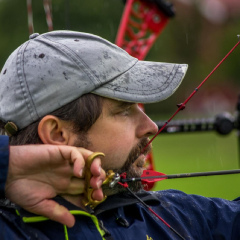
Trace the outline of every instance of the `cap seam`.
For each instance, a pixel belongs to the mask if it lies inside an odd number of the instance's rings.
[[[105,85],[105,84],[109,84],[110,82],[110,85],[112,81],[120,76],[124,74],[134,67],[139,61],[136,57],[135,60],[134,64],[123,72],[119,74],[107,82],[104,83],[99,86],[99,88]]]
[[[26,77],[24,69],[24,54],[25,50],[29,44],[30,42],[29,40],[28,42],[20,48],[17,54],[17,74],[19,81],[21,90],[27,106],[27,108],[33,121],[34,121],[38,118],[39,118],[36,108],[31,95],[30,92],[27,81],[26,82]],[[34,117],[34,110],[37,117],[36,119]],[[23,51],[22,49],[23,47]]]

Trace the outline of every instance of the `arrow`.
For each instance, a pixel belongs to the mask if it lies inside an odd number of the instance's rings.
[[[120,182],[125,183],[125,182],[129,182],[142,181],[143,184],[146,184],[155,182],[167,179],[185,178],[194,177],[210,176],[219,175],[238,174],[240,173],[240,169],[236,169],[232,170],[225,170],[219,171],[201,172],[189,173],[175,174],[167,175],[163,173],[155,171],[149,170],[144,170],[142,175],[138,178],[121,178]]]

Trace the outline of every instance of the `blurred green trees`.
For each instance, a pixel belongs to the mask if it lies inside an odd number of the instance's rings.
[[[171,20],[148,54],[145,60],[155,61],[185,63],[189,64],[189,70],[182,84],[174,95],[164,102],[145,106],[147,113],[156,120],[167,120],[176,109],[176,104],[184,101],[190,94],[238,41],[237,34],[240,34],[240,16],[236,16],[220,24],[214,24],[204,18],[197,9],[195,5],[187,5],[178,0],[172,0],[176,10],[176,17]],[[168,173],[173,173],[197,171],[208,171],[238,168],[238,158],[237,139],[235,132],[226,138],[217,138],[214,133],[186,135],[160,135],[154,143],[153,151],[156,170]],[[115,41],[124,6],[124,0],[52,0],[53,30],[63,29],[88,32],[102,36],[112,42]],[[237,98],[240,91],[240,80],[239,73],[240,69],[239,46],[234,52],[221,66],[192,99],[185,110],[177,115],[177,118],[214,117],[216,113],[227,111],[231,113],[235,111]],[[12,51],[29,38],[28,28],[27,7],[26,0],[0,0],[0,70]],[[231,199],[239,195],[237,188],[232,191],[232,184],[240,179],[235,175],[218,178],[186,180],[159,183],[156,189],[176,188],[191,193],[196,193],[208,196],[219,196]],[[33,19],[35,32],[43,33],[48,31],[42,0],[33,0]]]
[[[176,103],[182,102],[209,73],[233,46],[238,41],[237,34],[239,34],[240,24],[239,18],[230,19],[221,24],[214,24],[203,18],[194,5],[185,5],[176,0],[172,0],[176,10],[176,17],[170,20],[166,28],[160,36],[147,56],[146,60],[169,62],[185,63],[189,64],[189,70],[182,85],[176,93],[168,100],[163,103],[146,106],[146,110],[151,114],[172,112]],[[66,29],[93,33],[101,36],[114,43],[124,6],[124,0],[93,0],[89,1],[69,0],[52,0],[52,6],[53,26],[54,30]],[[187,111],[185,111],[187,115],[203,114],[207,115],[222,111],[234,111],[236,99],[239,92],[239,71],[240,61],[239,56],[240,46],[209,80],[194,98]],[[28,39],[27,7],[26,1],[8,0],[0,0],[0,70],[11,52],[22,43]],[[34,28],[35,32],[42,33],[48,31],[45,14],[43,6],[43,1],[33,0],[33,14]]]

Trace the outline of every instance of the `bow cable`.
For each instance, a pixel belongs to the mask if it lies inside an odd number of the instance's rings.
[[[148,210],[153,214],[167,226],[173,233],[177,235],[180,239],[185,240],[185,238],[165,221],[165,220],[152,210],[153,209],[149,206],[140,198],[132,191],[131,190],[129,187],[126,187],[126,188],[140,203]]]
[[[188,102],[196,93],[201,87],[208,79],[217,69],[227,58],[236,48],[240,43],[239,35],[238,34],[238,39],[239,39],[237,43],[226,55],[217,65],[209,74],[200,84],[189,96],[183,103],[177,105],[178,109],[176,111],[165,123],[153,137],[143,149],[142,151],[143,153],[146,149],[152,142],[163,130],[167,125],[177,114],[180,110],[183,110]]]

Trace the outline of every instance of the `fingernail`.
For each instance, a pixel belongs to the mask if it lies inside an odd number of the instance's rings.
[[[100,188],[103,182],[104,181],[100,180],[97,182],[97,187]]]
[[[82,177],[83,171],[83,169],[81,169],[79,173],[80,177]]]

